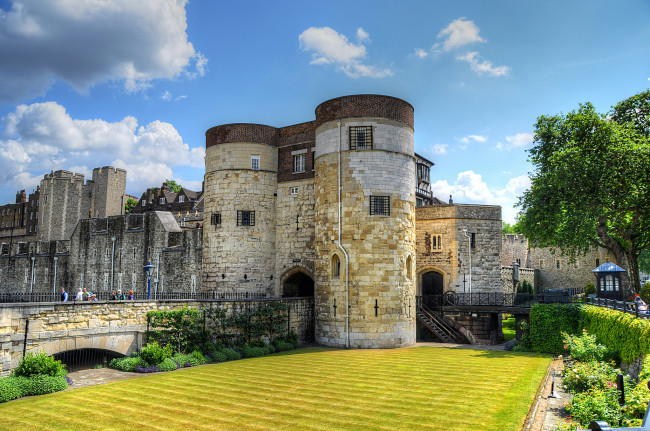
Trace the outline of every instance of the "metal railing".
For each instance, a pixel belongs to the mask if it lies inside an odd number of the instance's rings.
[[[418,298],[419,302],[432,309],[437,309],[443,306],[502,307],[508,307],[529,308],[536,303],[570,303],[583,302],[583,296],[571,295],[570,290],[564,290],[560,291],[548,291],[538,294],[487,292],[464,293],[448,292],[442,295],[426,295]]]
[[[185,292],[177,292],[151,293],[151,300],[248,300],[268,299],[267,295],[263,293],[249,292],[221,292],[212,291],[208,292],[189,293]],[[0,293],[0,303],[60,302],[61,302],[60,293]],[[98,301],[111,301],[112,293],[107,291],[94,292]],[[147,300],[147,292],[136,292],[134,300]],[[76,300],[76,293],[69,293],[68,302],[88,302]],[[126,298],[128,298],[128,292],[123,292]]]
[[[634,315],[639,318],[646,319],[650,318],[650,315],[648,311],[648,307],[646,304],[645,309],[640,310],[635,302],[628,302],[615,300],[611,299],[601,298],[585,298],[585,303],[592,305],[611,309]]]

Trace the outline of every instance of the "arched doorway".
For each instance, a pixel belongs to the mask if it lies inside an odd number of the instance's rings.
[[[283,282],[282,289],[282,297],[299,297],[314,296],[314,283],[313,279],[303,272],[296,272],[290,276]]]
[[[444,288],[443,283],[444,279],[443,274],[435,271],[430,271],[422,274],[422,298],[425,305],[431,306],[438,305],[444,292]]]

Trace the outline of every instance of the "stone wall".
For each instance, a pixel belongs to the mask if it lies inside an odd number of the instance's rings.
[[[471,272],[472,292],[490,292],[501,291],[502,285],[500,269],[502,260],[500,243],[501,233],[501,208],[497,206],[456,204],[416,207],[417,260],[418,292],[421,293],[422,275],[430,271],[438,272],[443,275],[444,291],[469,292],[469,263],[468,250],[471,250],[472,258]],[[463,229],[467,229],[468,239]],[[472,234],[475,242],[472,247]],[[434,237],[436,245],[433,249]]]
[[[231,310],[245,308],[249,305],[256,306],[261,303],[254,301],[130,301],[109,302],[96,302],[36,304],[0,304],[0,375],[5,376],[20,362],[24,346],[26,321],[28,319],[26,352],[38,352],[43,351],[50,355],[70,350],[90,348],[109,350],[126,355],[140,349],[146,342],[147,319],[146,315],[149,310],[170,310],[187,307],[199,310],[217,306]],[[313,300],[308,298],[284,299],[290,306],[288,328],[298,334],[300,343],[311,342],[313,338]]]
[[[529,268],[537,270],[536,291],[551,289],[584,288],[586,283],[591,282],[595,283],[595,277],[591,271],[607,261],[615,261],[604,248],[595,248],[583,256],[578,256],[574,260],[568,256],[562,255],[559,249],[531,247],[527,238],[523,235],[507,234],[502,239],[503,254],[502,264],[509,267],[515,260],[524,268]]]
[[[513,266],[502,266],[501,269],[502,285],[503,293],[516,293],[516,287],[512,280],[513,274]],[[519,268],[519,282],[528,281],[533,287],[534,292],[537,292],[537,282],[536,282],[538,270],[530,268]]]

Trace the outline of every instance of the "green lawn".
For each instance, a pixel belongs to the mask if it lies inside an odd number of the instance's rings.
[[[287,353],[181,370],[124,381],[9,402],[0,405],[0,428],[9,430],[66,429],[84,430],[115,429],[160,430],[183,429],[191,430],[292,429],[302,430],[363,429],[394,430],[399,429],[472,430],[519,430],[551,359],[544,355],[426,347],[388,350],[339,350],[323,348],[304,348]]]
[[[516,336],[515,319],[513,315],[509,315],[506,319],[504,314],[504,318],[502,321],[502,331],[504,336],[504,340],[507,341],[514,339]]]

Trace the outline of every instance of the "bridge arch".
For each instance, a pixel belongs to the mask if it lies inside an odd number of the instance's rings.
[[[302,267],[294,267],[285,272],[280,281],[281,289],[281,297],[291,297],[314,296],[314,278],[311,272]]]

